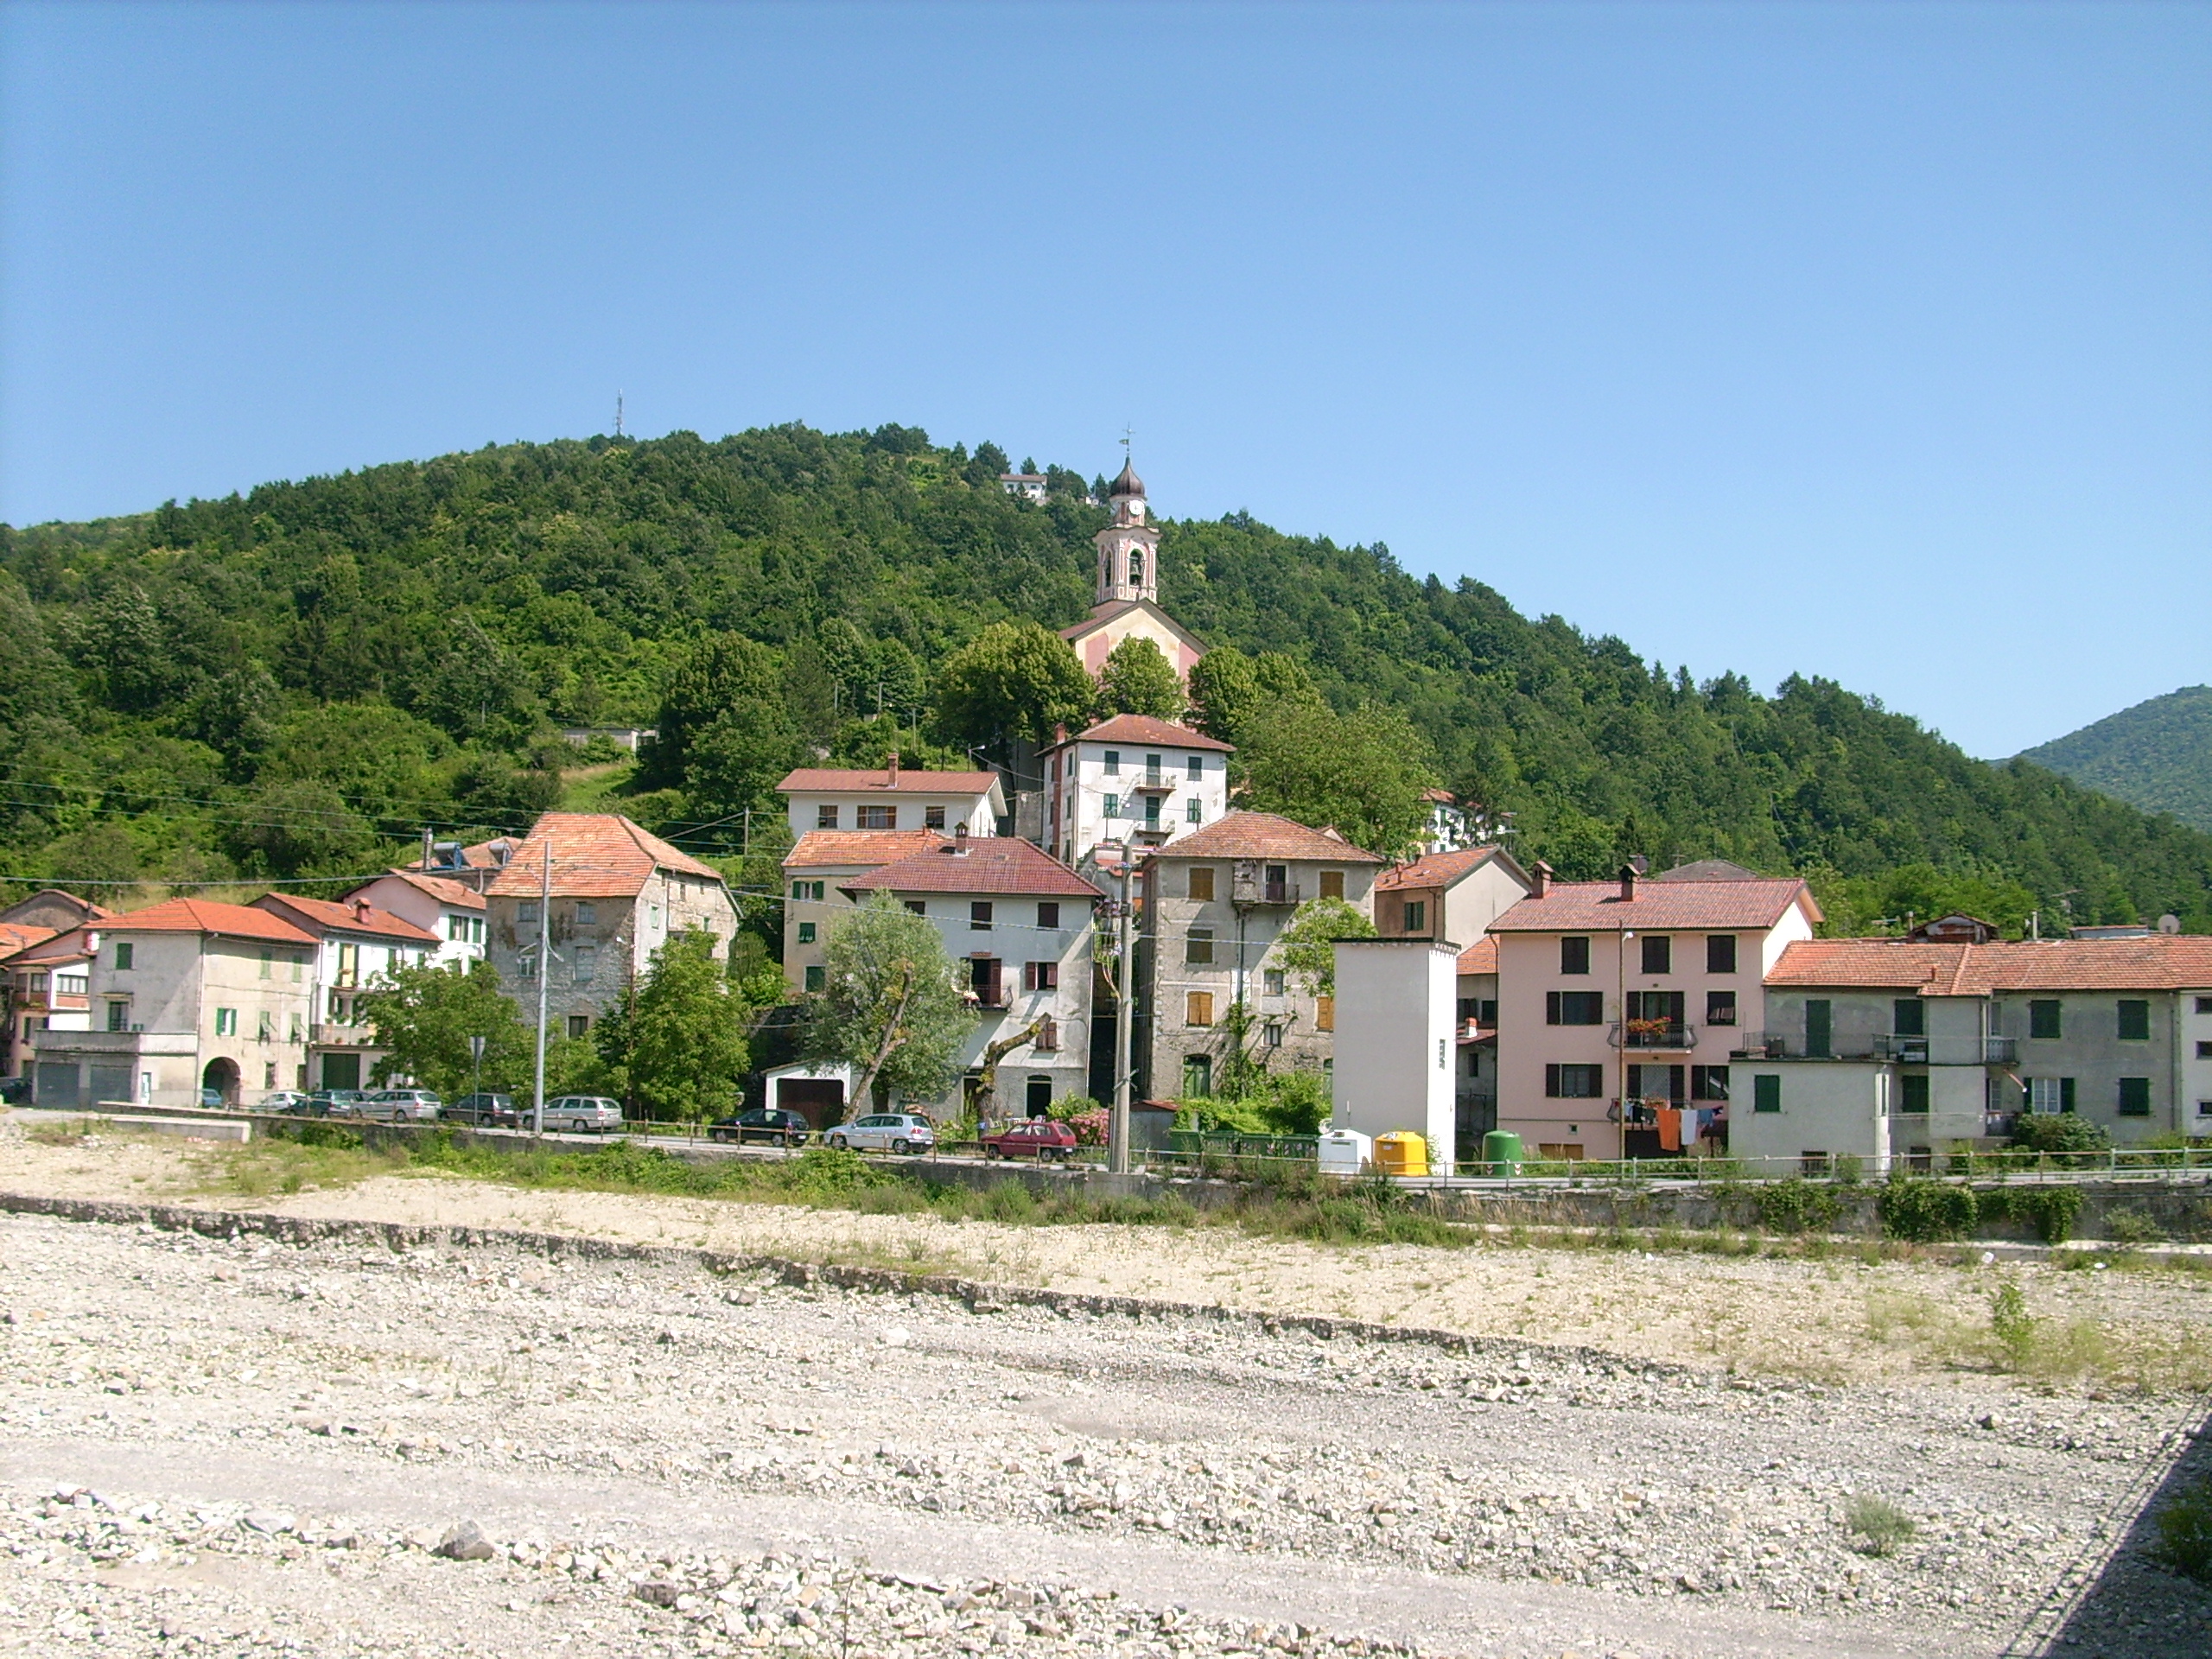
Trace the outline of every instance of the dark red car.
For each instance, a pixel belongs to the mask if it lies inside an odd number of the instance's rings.
[[[1042,1160],[1065,1160],[1078,1144],[1077,1136],[1066,1124],[1046,1119],[1033,1119],[1019,1122],[980,1136],[987,1159],[1030,1157]]]

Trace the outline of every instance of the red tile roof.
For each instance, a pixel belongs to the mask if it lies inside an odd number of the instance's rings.
[[[1897,939],[1840,939],[1802,941],[1790,944],[1765,978],[1767,985],[1914,989],[1932,995],[1986,995],[2005,992],[2132,990],[2212,990],[2212,937],[2152,935],[2142,938],[2105,940],[2012,941],[1983,944],[1913,942]]]
[[[435,899],[441,903],[460,908],[480,910],[486,908],[483,895],[467,885],[442,877],[425,874],[417,870],[401,868],[390,870],[389,876],[404,881]],[[359,892],[365,892],[368,887],[365,885]]]
[[[1354,846],[1332,831],[1316,830],[1276,814],[1238,810],[1166,844],[1152,854],[1153,858],[1255,858],[1327,862],[1386,864],[1388,859]]]
[[[85,942],[83,929],[77,929],[51,934],[18,950],[16,954],[4,959],[4,965],[13,968],[41,967],[84,959],[91,954]]]
[[[895,773],[887,769],[798,768],[790,772],[776,787],[781,793],[880,791],[918,793],[985,795],[999,779],[995,772],[926,772],[901,769]]]
[[[1459,975],[1496,975],[1499,970],[1497,942],[1493,938],[1486,938],[1465,950],[1459,957],[1456,972]]]
[[[1815,922],[1821,914],[1802,879],[1638,881],[1633,900],[1622,899],[1618,882],[1552,883],[1544,896],[1521,899],[1491,924],[1491,931],[1600,931],[1622,930],[1744,929],[1771,927],[1796,904]]]
[[[1375,891],[1414,888],[1446,887],[1499,855],[1503,849],[1493,845],[1427,855],[1410,863],[1386,872],[1375,882]]]
[[[290,944],[313,944],[314,938],[280,917],[259,908],[181,897],[136,912],[126,912],[104,920],[94,931],[130,933],[151,931],[191,933],[253,939]]]
[[[1098,899],[1103,894],[1062,861],[1020,837],[971,837],[951,840],[866,873],[842,885],[843,890],[855,894],[872,892],[1004,894]]]
[[[616,814],[547,813],[540,817],[528,838],[520,842],[487,891],[494,896],[535,897],[540,890],[542,868],[549,842],[553,849],[552,893],[558,897],[637,897],[657,868],[722,885],[724,879],[719,872],[653,836],[626,817]]]
[[[785,870],[817,868],[863,870],[888,864],[950,839],[941,831],[922,829],[904,830],[842,831],[817,830],[804,834],[781,864]]]
[[[340,931],[419,944],[439,944],[438,935],[365,902],[324,900],[289,894],[270,893],[254,900],[251,907],[267,912],[308,931]]]
[[[0,957],[8,957],[55,937],[58,930],[25,924],[0,923]]]
[[[1114,715],[1071,737],[1070,741],[1117,742],[1227,753],[1234,752],[1234,746],[1180,724],[1153,716],[1127,714]]]

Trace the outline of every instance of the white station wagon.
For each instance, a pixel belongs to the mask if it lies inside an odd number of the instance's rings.
[[[901,1154],[930,1150],[934,1145],[934,1130],[929,1120],[917,1116],[897,1114],[875,1114],[862,1116],[830,1130],[824,1138],[830,1147],[883,1151]]]
[[[615,1101],[604,1097],[570,1096],[548,1100],[543,1108],[543,1128],[546,1133],[583,1133],[603,1134],[620,1129],[622,1121],[620,1108]]]

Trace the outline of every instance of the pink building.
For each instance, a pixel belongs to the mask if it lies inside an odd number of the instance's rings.
[[[1532,892],[1490,925],[1497,945],[1497,1128],[1520,1134],[1534,1154],[1565,1159],[1663,1156],[1718,1140],[1728,1118],[1731,1055],[1739,1029],[1764,1024],[1764,977],[1791,943],[1811,938],[1821,913],[1802,879],[1765,879],[1721,861],[1706,861],[1647,879],[1626,867],[1615,882],[1560,883],[1539,863]]]

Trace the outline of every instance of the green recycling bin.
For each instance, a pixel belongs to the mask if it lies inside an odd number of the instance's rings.
[[[1522,1136],[1514,1133],[1494,1130],[1484,1134],[1483,1143],[1483,1160],[1487,1175],[1497,1179],[1511,1179],[1517,1176],[1519,1166],[1525,1155]]]

